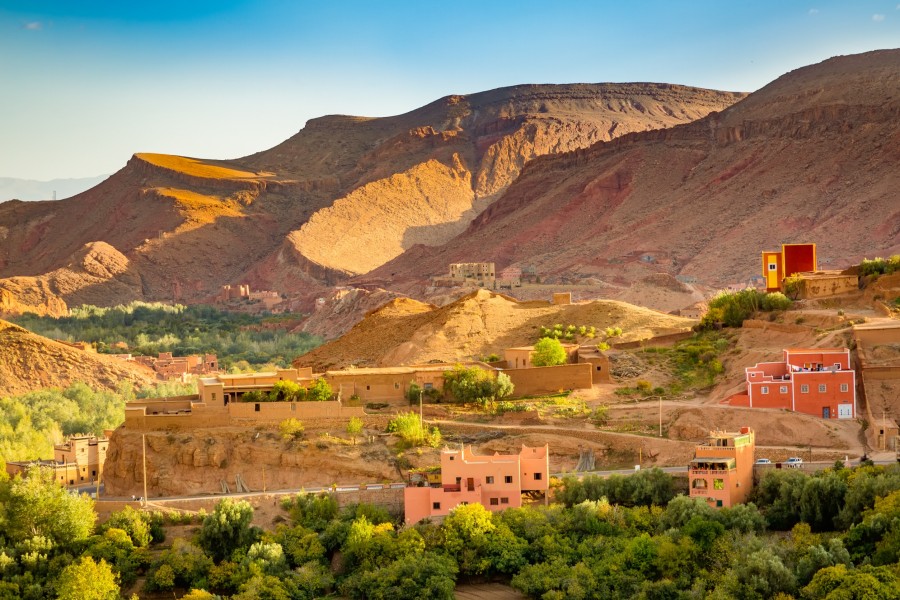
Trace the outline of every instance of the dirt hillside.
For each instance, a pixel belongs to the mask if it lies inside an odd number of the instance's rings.
[[[484,290],[480,290],[439,308],[409,299],[396,299],[370,314],[343,336],[296,359],[293,364],[321,369],[350,366],[383,366],[421,363],[436,360],[448,362],[502,352],[504,348],[532,344],[539,338],[540,326],[551,327],[556,324],[593,326],[599,330],[611,325],[623,328],[623,340],[638,339],[687,329],[697,322],[614,301],[598,301],[567,305],[551,305],[546,302],[520,303],[509,297]]]
[[[417,244],[442,244],[458,234],[518,176],[524,166],[536,157],[577,149],[630,132],[651,130],[685,123],[730,106],[745,95],[669,85],[632,84],[525,85],[469,95],[449,96],[403,115],[384,118],[333,116],[310,120],[298,134],[269,150],[237,160],[222,161],[146,153],[136,154],[123,169],[90,190],[64,201],[33,203],[13,201],[0,204],[0,278],[40,276],[67,266],[87,243],[102,242],[125,258],[125,271],[100,283],[90,277],[60,285],[60,299],[71,305],[87,299],[110,305],[127,299],[208,301],[223,283],[250,283],[254,288],[312,295],[348,275],[366,272]]]
[[[460,235],[440,247],[417,246],[356,282],[384,285],[418,296],[428,277],[445,273],[450,262],[493,261],[498,268],[531,266],[547,282],[579,276],[623,285],[662,272],[714,286],[744,282],[759,272],[759,252],[787,242],[817,242],[820,265],[826,269],[854,263],[866,256],[900,253],[900,207],[895,190],[900,186],[900,94],[900,49],[831,59],[787,74],[732,106],[692,123],[658,131],[631,134],[566,154],[538,158],[525,166],[520,177]]]
[[[113,358],[82,350],[36,335],[8,322],[0,320],[0,395],[16,395],[48,387],[65,387],[76,382],[82,382],[95,389],[116,389],[121,381],[132,381],[139,385],[150,384],[156,380],[151,370],[133,364],[125,363]]]

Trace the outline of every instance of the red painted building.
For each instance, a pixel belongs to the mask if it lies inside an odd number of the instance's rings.
[[[826,418],[850,419],[856,417],[855,371],[850,368],[849,350],[845,348],[818,348],[814,349],[784,349],[784,361],[759,363],[746,369],[747,393],[732,397],[731,404],[750,407],[786,409]]]
[[[694,457],[689,468],[689,494],[691,498],[703,498],[713,507],[730,507],[746,501],[752,489],[755,445],[755,433],[748,427],[742,427],[739,432],[732,433],[720,431],[711,431],[707,441],[696,447]]]
[[[817,265],[816,245],[812,243],[805,243],[801,244],[783,244],[781,251],[762,251],[763,275],[767,292],[781,291],[782,282],[784,278],[798,273],[816,271]]]

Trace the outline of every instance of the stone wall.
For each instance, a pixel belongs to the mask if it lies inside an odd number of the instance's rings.
[[[547,367],[538,367],[522,369],[511,369],[503,372],[509,376],[515,387],[515,396],[528,396],[537,394],[558,392],[559,390],[588,389],[592,388],[592,378],[593,366],[589,363],[578,363]]]

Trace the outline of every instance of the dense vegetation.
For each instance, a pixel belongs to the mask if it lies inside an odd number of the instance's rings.
[[[711,328],[723,325],[727,327],[741,327],[744,320],[749,318],[758,311],[783,311],[789,309],[792,304],[792,300],[780,292],[769,293],[761,292],[751,288],[736,292],[720,292],[708,302],[708,311],[701,321],[700,328]]]
[[[31,313],[10,319],[17,324],[45,337],[70,341],[85,341],[96,345],[99,352],[122,352],[112,347],[119,342],[126,342],[130,353],[155,356],[158,352],[172,352],[177,356],[205,353],[215,354],[224,369],[255,370],[264,365],[288,367],[294,358],[311,350],[322,343],[321,338],[305,333],[292,334],[280,329],[259,327],[283,320],[290,320],[292,316],[266,317],[221,311],[209,306],[194,305],[188,306],[157,303],[134,302],[106,309],[87,305],[71,309],[70,317],[39,317]]]
[[[315,401],[321,402],[331,400],[334,391],[324,378],[318,378],[310,388],[304,388],[295,382],[287,380],[275,382],[270,392],[256,391],[250,391],[243,394],[239,400],[243,402],[292,402]]]
[[[123,382],[116,391],[94,391],[84,384],[76,383],[65,389],[47,389],[12,397],[0,397],[0,468],[5,461],[53,458],[53,444],[62,442],[65,436],[79,433],[102,435],[104,430],[117,428],[124,420],[124,406],[126,402],[138,398],[179,395],[197,392],[193,384],[164,383],[135,390],[131,382]]]
[[[514,385],[507,374],[501,373],[494,378],[489,372],[476,367],[465,367],[458,365],[452,369],[444,372],[443,376],[444,384],[444,392],[450,394],[456,401],[464,403],[476,403],[487,406],[512,395],[514,391]]]
[[[0,482],[0,598],[66,597],[75,588],[83,598],[116,598],[118,584],[128,587],[144,574],[144,591],[165,594],[194,589],[187,598],[211,598],[210,592],[234,598],[308,599],[334,593],[357,599],[451,598],[457,581],[505,580],[533,599],[629,598],[648,599],[890,599],[900,595],[900,468],[867,466],[851,470],[836,467],[810,477],[798,471],[768,471],[754,494],[755,503],[715,510],[702,501],[674,495],[672,477],[656,469],[631,476],[564,481],[556,504],[491,513],[479,504],[460,505],[439,525],[426,522],[402,528],[385,509],[363,504],[340,508],[332,495],[300,495],[283,499],[288,518],[270,532],[251,526],[253,510],[245,501],[223,500],[202,521],[191,539],[177,539],[168,550],[149,552],[164,536],[162,515],[126,509],[96,529],[88,498],[69,495],[37,471],[29,479]]]
[[[864,259],[859,266],[859,275],[863,276],[889,274],[900,271],[900,255],[893,255],[886,259],[877,256],[875,259]]]
[[[565,364],[568,358],[566,352],[561,343],[558,339],[550,337],[545,337],[538,340],[534,345],[534,350],[531,356],[531,361],[534,367],[553,366]]]

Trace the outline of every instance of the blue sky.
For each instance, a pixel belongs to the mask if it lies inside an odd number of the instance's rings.
[[[268,148],[297,132],[309,118],[334,113],[380,116],[402,113],[449,94],[474,92],[521,83],[654,81],[753,92],[787,71],[834,56],[900,46],[900,0],[860,0],[805,2],[786,0],[553,1],[425,1],[154,0],[146,2],[84,0],[34,1],[0,0],[0,176],[39,179],[92,176],[116,171],[136,152],[160,152],[212,158],[235,158]]]

